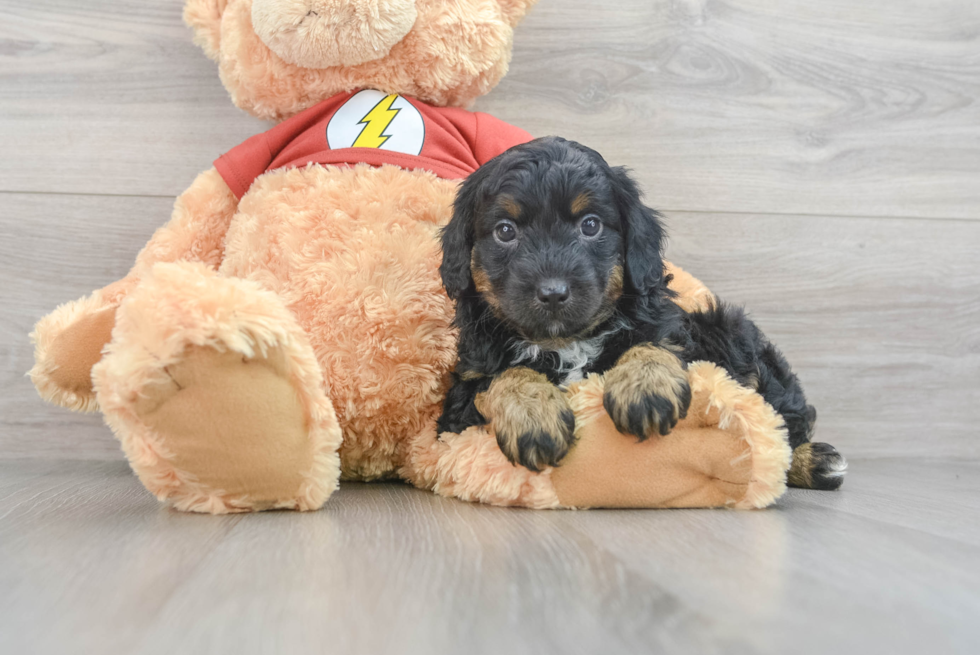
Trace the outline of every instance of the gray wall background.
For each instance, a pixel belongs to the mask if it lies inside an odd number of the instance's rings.
[[[980,5],[972,0],[935,0],[668,2],[626,0],[610,5],[582,0],[542,0],[518,29],[510,75],[475,107],[541,135],[557,133],[598,148],[611,163],[631,166],[645,186],[649,203],[667,212],[671,235],[668,255],[726,299],[743,303],[794,364],[821,416],[818,435],[851,457],[940,456],[977,458],[980,394]],[[0,458],[120,459],[118,446],[98,415],[84,416],[42,404],[24,374],[33,362],[27,335],[36,320],[54,307],[123,276],[154,229],[167,220],[173,200],[216,156],[269,126],[234,109],[218,80],[216,68],[192,43],[176,0],[47,0],[29,3],[1,0],[0,13]]]

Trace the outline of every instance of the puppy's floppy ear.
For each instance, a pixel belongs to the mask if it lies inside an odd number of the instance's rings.
[[[641,202],[639,189],[624,167],[611,168],[611,179],[623,226],[623,240],[625,252],[625,263],[626,281],[639,295],[647,295],[666,287],[664,262],[662,256],[665,243],[665,236],[660,214],[656,211],[647,207]]]
[[[456,300],[472,285],[472,277],[470,268],[476,218],[485,200],[486,190],[486,182],[490,174],[492,160],[470,175],[459,187],[453,205],[453,215],[448,225],[442,230],[441,237],[443,257],[440,272],[445,289],[450,298]]]
[[[454,300],[458,299],[471,284],[470,259],[473,242],[471,227],[473,217],[472,210],[461,211],[459,194],[454,204],[453,217],[447,226],[442,230],[441,237],[443,258],[439,269],[443,284],[449,297]]]

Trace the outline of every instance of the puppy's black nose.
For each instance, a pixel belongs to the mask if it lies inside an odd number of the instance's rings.
[[[556,310],[569,299],[569,292],[567,284],[561,280],[550,279],[543,282],[537,289],[537,297],[540,302],[552,311]]]

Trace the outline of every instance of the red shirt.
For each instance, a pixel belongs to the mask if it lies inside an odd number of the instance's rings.
[[[511,147],[532,140],[527,132],[484,113],[430,106],[417,100],[372,90],[333,96],[285,121],[265,133],[254,136],[217,159],[213,165],[239,199],[247,192],[256,177],[273,169],[299,167],[311,163],[341,165],[364,163],[372,165],[392,164],[408,169],[424,169],[444,179],[462,179],[491,159]]]

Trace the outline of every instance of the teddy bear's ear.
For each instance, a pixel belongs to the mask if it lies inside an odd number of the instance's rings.
[[[220,43],[220,27],[222,15],[229,0],[186,0],[183,15],[184,22],[194,30],[194,42],[203,49],[206,55],[217,62]]]
[[[535,4],[538,0],[498,0],[504,16],[509,23],[511,27],[516,26],[524,16],[531,6]]]

